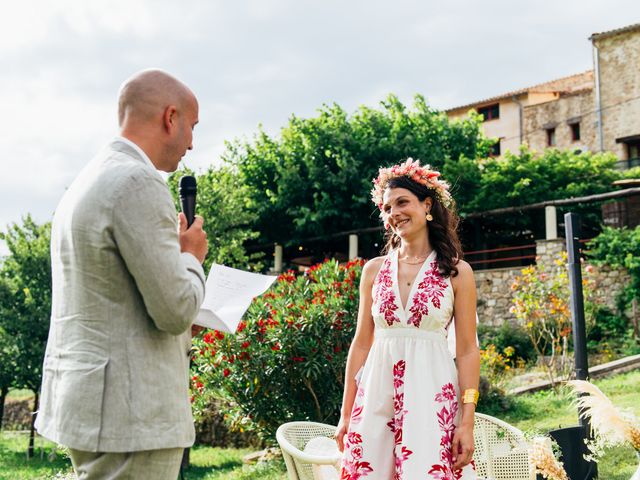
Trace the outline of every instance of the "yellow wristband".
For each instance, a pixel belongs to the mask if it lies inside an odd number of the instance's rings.
[[[463,394],[462,398],[462,402],[463,404],[470,403],[474,403],[477,407],[477,403],[479,398],[479,394],[478,390],[474,389],[466,389]]]

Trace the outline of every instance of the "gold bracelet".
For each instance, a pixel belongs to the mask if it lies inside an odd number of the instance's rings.
[[[466,389],[463,394],[462,401],[463,404],[470,403],[474,403],[477,407],[477,403],[479,398],[479,391],[475,389]]]

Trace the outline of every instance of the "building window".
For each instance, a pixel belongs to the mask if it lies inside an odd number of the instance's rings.
[[[478,109],[478,113],[483,116],[483,121],[493,120],[494,119],[498,119],[500,115],[499,114],[499,104],[498,103],[490,105]]]
[[[580,123],[578,122],[576,123],[570,124],[572,140],[574,142],[579,141],[581,137],[580,136]]]
[[[616,143],[621,143],[625,146],[626,159],[621,159],[617,165],[619,169],[632,168],[640,165],[640,134],[630,136],[616,139]]]
[[[498,139],[497,142],[492,145],[490,151],[489,155],[492,157],[499,157],[501,154],[501,139]]]
[[[555,127],[553,128],[548,128],[546,129],[547,141],[547,146],[552,147],[556,145],[556,131]]]
[[[628,169],[636,166],[640,166],[640,140],[637,140],[626,143],[627,147],[627,153]]]

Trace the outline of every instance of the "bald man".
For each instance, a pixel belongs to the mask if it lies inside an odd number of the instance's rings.
[[[127,80],[120,89],[118,115],[121,135],[115,138],[87,165],[65,193],[55,213],[52,228],[51,250],[53,289],[51,324],[44,364],[40,409],[35,424],[40,434],[67,447],[79,479],[177,479],[183,448],[193,445],[194,430],[188,393],[188,370],[191,341],[190,329],[204,296],[205,277],[202,266],[208,247],[200,216],[187,230],[184,214],[177,215],[168,187],[158,171],[174,172],[187,150],[192,150],[192,131],[198,120],[198,104],[194,95],[183,83],[160,70],[146,70]]]

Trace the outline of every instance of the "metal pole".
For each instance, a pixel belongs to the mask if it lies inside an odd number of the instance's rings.
[[[588,380],[589,375],[586,339],[586,333],[582,281],[579,240],[581,235],[581,228],[580,215],[573,213],[567,213],[564,217],[568,261],[567,265],[568,269],[570,292],[570,306],[572,318],[572,325],[574,344],[575,375],[577,380]],[[579,409],[579,424],[582,429],[583,438],[590,438],[590,421]],[[597,477],[597,464],[590,461],[585,479],[592,479]]]
[[[584,305],[579,245],[580,231],[580,220],[578,215],[573,213],[567,213],[565,216],[566,242],[568,257],[568,270],[570,286],[570,303],[573,328],[574,344],[575,366],[576,378],[580,380],[586,380],[588,377],[588,363],[586,343],[586,335],[584,309]]]

